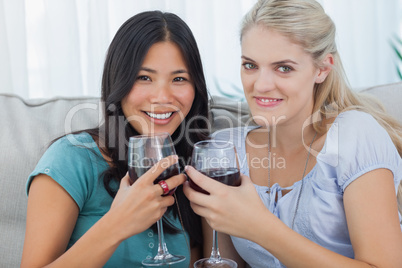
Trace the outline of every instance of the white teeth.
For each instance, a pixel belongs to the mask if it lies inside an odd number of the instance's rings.
[[[271,102],[275,102],[280,100],[278,99],[260,99],[261,101],[266,103]]]
[[[174,113],[172,112],[164,113],[160,114],[150,113],[151,112],[146,112],[146,114],[152,118],[159,119],[166,119],[170,117],[172,117],[170,116]]]

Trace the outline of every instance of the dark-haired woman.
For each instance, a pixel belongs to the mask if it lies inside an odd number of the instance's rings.
[[[102,82],[102,100],[104,104],[104,122],[99,128],[86,130],[59,138],[50,146],[30,176],[27,183],[28,203],[26,234],[21,267],[140,267],[142,260],[156,255],[158,240],[155,223],[163,215],[166,242],[170,252],[186,256],[186,260],[170,267],[187,267],[200,257],[202,235],[199,217],[192,212],[180,185],[186,180],[183,174],[169,178],[166,182],[170,189],[178,187],[176,191],[177,205],[173,196],[163,196],[163,187],[152,182],[164,169],[178,160],[182,167],[191,155],[191,144],[207,137],[207,126],[208,96],[201,62],[196,42],[186,23],[174,14],[153,11],[137,14],[124,23],[116,34],[109,48],[105,63]],[[131,184],[127,172],[127,140],[136,134],[168,132],[172,135],[178,156],[162,159],[169,165],[158,165]]]

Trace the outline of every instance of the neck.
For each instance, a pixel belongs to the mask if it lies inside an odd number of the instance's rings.
[[[297,150],[300,150],[300,148],[304,148],[309,146],[316,132],[311,124],[305,128],[301,127],[297,129],[290,129],[283,127],[272,128],[270,134],[270,142],[272,147],[276,147],[279,151],[285,152],[289,151],[290,152]]]
[[[296,151],[303,149],[308,149],[309,146],[316,132],[311,124],[304,128],[301,126],[297,128],[294,127],[290,128],[286,126],[274,126],[269,128],[261,128],[254,130],[252,135],[248,138],[255,144],[261,145],[265,145],[269,142],[267,139],[269,135],[271,148],[275,148],[275,150],[283,152],[285,154],[291,154]]]

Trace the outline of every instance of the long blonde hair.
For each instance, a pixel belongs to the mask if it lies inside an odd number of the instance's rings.
[[[259,0],[243,19],[241,30],[241,39],[247,30],[256,25],[260,25],[276,31],[287,37],[293,42],[303,47],[305,52],[311,55],[315,65],[319,68],[324,59],[328,54],[332,54],[334,58],[334,64],[331,71],[324,82],[315,85],[313,114],[316,114],[321,120],[315,120],[313,125],[316,131],[322,134],[327,131],[326,125],[322,124],[322,119],[329,118],[334,118],[338,114],[344,111],[351,110],[360,110],[371,114],[388,133],[401,156],[402,156],[402,125],[395,119],[386,113],[384,107],[376,100],[372,97],[358,93],[352,91],[347,80],[341,60],[337,48],[335,40],[336,28],[332,20],[325,12],[321,5],[316,0]],[[400,184],[398,192],[399,206],[400,212],[402,212],[402,187]]]

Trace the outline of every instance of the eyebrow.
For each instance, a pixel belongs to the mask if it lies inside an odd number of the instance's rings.
[[[292,64],[297,65],[299,64],[289,59],[285,59],[287,60],[282,60],[277,62],[273,62],[272,65],[278,65],[291,63]]]
[[[145,71],[152,73],[157,73],[157,71],[153,69],[146,67],[141,67],[140,70]],[[188,71],[184,69],[178,69],[180,70],[176,70],[172,72],[172,74],[176,74],[187,73],[188,75]]]
[[[174,74],[187,73],[189,72],[183,69],[178,69],[180,70],[173,71],[172,74]]]
[[[286,60],[282,60],[275,62],[271,63],[271,65],[276,65],[287,64],[291,63],[292,64],[297,65],[299,64],[289,59],[284,59]],[[245,56],[241,56],[242,59],[250,61],[255,62],[254,60]]]
[[[241,57],[242,59],[254,62],[256,62],[250,58],[247,57],[242,55]]]

